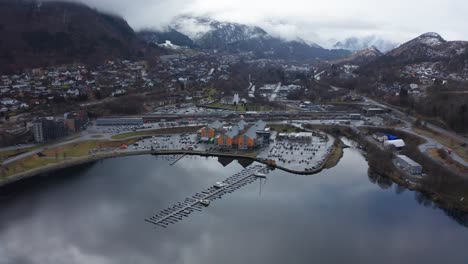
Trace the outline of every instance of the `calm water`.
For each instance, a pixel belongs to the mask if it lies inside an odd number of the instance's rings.
[[[367,163],[357,150],[346,148],[344,157],[338,166],[314,176],[298,176],[275,170],[262,185],[258,181],[216,201],[201,212],[195,212],[181,222],[166,229],[156,228],[142,220],[156,212],[241,170],[242,166],[236,160],[225,167],[215,158],[190,157],[184,158],[174,166],[170,166],[168,161],[152,156],[138,156],[113,159],[63,171],[51,176],[38,178],[0,190],[0,263],[45,263],[49,264],[76,263],[172,263],[308,263],[468,263],[468,228],[461,224],[465,216],[459,216],[459,223],[418,194],[393,185],[384,178],[369,176]]]

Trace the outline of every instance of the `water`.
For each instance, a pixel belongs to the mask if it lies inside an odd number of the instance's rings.
[[[0,263],[88,263],[207,263],[433,263],[468,263],[468,229],[418,194],[393,185],[387,180],[368,173],[367,163],[356,149],[346,149],[342,160],[337,167],[312,176],[300,176],[278,171],[272,172],[267,181],[258,181],[211,203],[209,207],[166,229],[156,228],[143,219],[241,170],[242,166],[236,161],[223,166],[216,158],[186,157],[173,166],[161,157],[149,156],[136,156],[112,159],[62,171],[46,177],[40,177],[0,190]]]

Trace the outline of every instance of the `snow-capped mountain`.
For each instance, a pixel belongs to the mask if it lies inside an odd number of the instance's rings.
[[[333,45],[333,48],[338,49],[343,49],[353,51],[353,52],[375,47],[380,51],[384,53],[398,46],[398,44],[381,38],[374,35],[361,38],[355,37],[351,37],[344,40],[338,42]]]
[[[217,49],[232,52],[239,52],[244,51],[253,52],[259,56],[301,60],[318,58],[325,59],[334,59],[349,55],[350,52],[343,50],[328,50],[314,43],[310,44],[300,40],[294,41],[286,41],[282,39],[271,36],[266,31],[259,27],[229,22],[222,22],[207,18],[203,18],[187,16],[180,16],[175,19],[171,26],[191,38],[197,46],[203,49]]]
[[[228,22],[222,22],[205,18],[182,16],[175,19],[174,24],[175,29],[190,37],[199,47],[210,49],[224,49],[230,44],[251,39],[264,37],[268,34],[264,30],[258,27]]]

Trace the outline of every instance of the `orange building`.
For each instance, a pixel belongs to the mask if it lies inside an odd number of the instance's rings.
[[[202,138],[213,138],[215,137],[217,132],[220,132],[223,126],[221,122],[217,121],[216,121],[211,124],[207,126],[202,128],[199,131],[201,139]]]
[[[230,128],[226,133],[218,135],[216,139],[217,145],[222,148],[231,148],[236,145],[238,141],[237,137],[240,131],[238,127],[236,126],[234,126]]]

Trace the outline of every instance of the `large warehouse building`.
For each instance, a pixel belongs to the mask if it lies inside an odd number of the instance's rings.
[[[96,121],[96,125],[101,126],[121,125],[125,125],[140,126],[144,124],[143,118],[98,118]]]
[[[422,173],[422,166],[408,157],[404,155],[397,155],[396,160],[397,165],[404,169],[413,175],[421,175]]]

